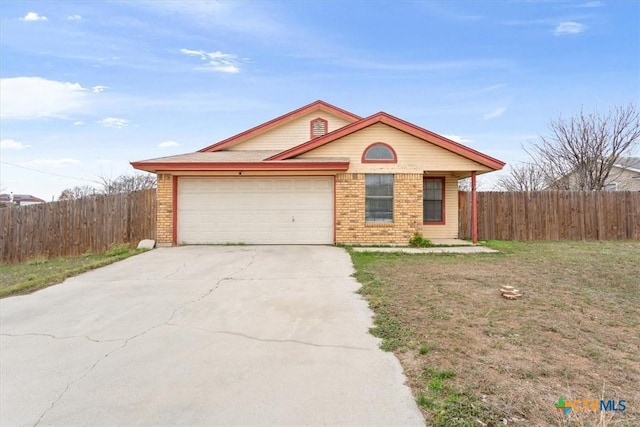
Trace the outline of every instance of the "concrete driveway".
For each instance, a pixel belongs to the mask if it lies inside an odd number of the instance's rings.
[[[0,299],[0,425],[94,425],[425,425],[407,386],[399,363],[392,354],[378,350],[379,341],[368,333],[372,317],[366,303],[355,292],[359,286],[350,275],[353,271],[349,256],[341,248],[310,246],[195,246],[157,249],[71,279],[31,295]]]

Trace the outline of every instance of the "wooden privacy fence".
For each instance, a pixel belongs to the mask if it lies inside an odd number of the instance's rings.
[[[48,258],[81,254],[87,252],[102,252],[115,244],[124,243],[133,245],[142,239],[155,239],[156,210],[155,190],[144,190],[135,192],[122,194],[92,196],[76,200],[62,201],[19,207],[9,207],[0,209],[0,262],[5,263],[21,262],[36,257],[43,256]]]
[[[607,240],[640,239],[640,192],[622,191],[544,191],[540,192],[477,192],[478,224],[478,239],[483,240]],[[471,238],[471,194],[467,192],[459,192],[459,233],[461,238]]]

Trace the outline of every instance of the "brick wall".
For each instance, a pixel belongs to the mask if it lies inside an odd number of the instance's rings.
[[[173,244],[173,176],[169,174],[158,174],[157,181],[157,223],[156,238],[159,245]]]
[[[406,245],[415,231],[420,231],[422,226],[422,184],[423,174],[394,174],[394,223],[365,223],[365,174],[359,173],[346,173],[336,175],[336,243],[349,244],[393,244]]]

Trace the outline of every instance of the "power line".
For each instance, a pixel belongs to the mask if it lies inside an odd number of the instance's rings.
[[[3,161],[0,161],[0,163],[15,167],[37,172],[50,175],[66,178],[80,181],[84,182],[99,183],[98,181],[94,181],[65,175],[40,170],[28,167],[15,164]]]

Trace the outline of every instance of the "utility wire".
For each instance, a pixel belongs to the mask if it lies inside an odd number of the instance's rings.
[[[99,183],[98,181],[94,181],[65,175],[40,170],[28,167],[15,164],[3,161],[0,161],[0,163],[15,167],[24,169],[41,173],[60,177],[76,180],[84,182]]]

